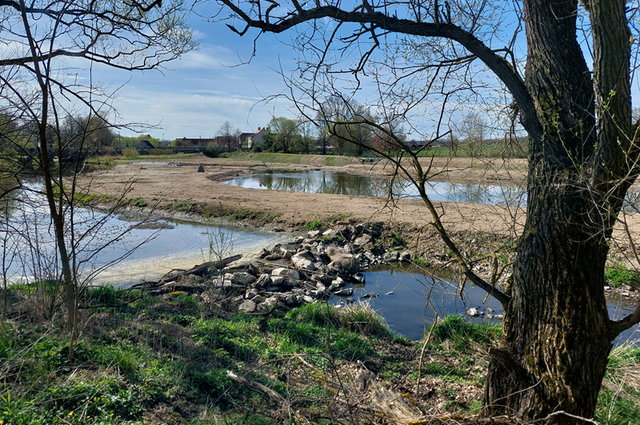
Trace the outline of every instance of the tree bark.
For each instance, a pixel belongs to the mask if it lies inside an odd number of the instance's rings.
[[[620,148],[620,139],[627,136],[630,125],[628,78],[628,54],[617,52],[616,64],[595,65],[595,83],[592,79],[576,37],[577,0],[525,0],[524,4],[528,49],[526,84],[533,97],[538,120],[544,129],[542,138],[530,137],[527,220],[519,243],[513,278],[511,300],[506,309],[502,348],[493,351],[485,392],[485,404],[488,414],[515,413],[531,418],[543,418],[562,410],[585,419],[593,416],[613,339],[604,294],[604,271],[613,225],[622,205],[624,194],[634,178],[618,165],[630,159]],[[600,40],[598,30],[594,28],[596,63],[611,53]],[[566,424],[583,423],[578,419],[562,414],[549,417],[548,423]],[[612,39],[624,38],[627,33],[626,22],[617,21],[618,31],[604,24],[609,32],[618,32]],[[611,9],[622,8],[616,19],[624,18],[624,0],[615,0],[606,6]],[[602,10],[603,2],[594,0],[589,4]],[[601,16],[591,16],[603,27]]]

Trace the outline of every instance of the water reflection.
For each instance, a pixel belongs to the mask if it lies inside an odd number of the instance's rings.
[[[209,235],[213,229],[205,225],[157,219],[154,226],[138,226],[138,222],[92,210],[76,208],[74,212],[74,236],[69,245],[74,247],[75,263],[81,277],[91,279],[93,283],[106,284],[124,284],[158,279],[173,268],[188,268],[208,260]],[[0,220],[0,239],[3,245],[4,255],[0,272],[11,282],[57,279],[60,275],[60,268],[55,247],[55,234],[40,186],[36,183],[28,183],[16,199],[8,218]],[[274,243],[284,237],[264,232],[248,232],[235,229],[227,234],[232,237],[233,254],[255,252]],[[71,231],[67,228],[67,236],[71,238]],[[116,262],[117,267],[108,267]]]
[[[351,285],[354,289],[353,300],[368,300],[376,311],[385,318],[391,329],[413,340],[419,340],[430,327],[436,315],[440,318],[453,314],[465,315],[468,308],[475,308],[480,311],[493,310],[493,315],[502,314],[502,307],[500,303],[472,284],[467,284],[461,296],[458,291],[458,283],[450,276],[439,274],[439,277],[415,267],[398,267],[392,268],[388,267],[372,268],[364,273],[366,280],[364,285]],[[608,300],[607,305],[611,320],[618,320],[634,312],[636,306],[620,300]],[[620,344],[640,340],[640,329],[637,325],[617,336],[614,344]],[[490,319],[482,316],[468,319],[476,323],[486,321],[498,323],[497,319]],[[335,295],[329,302],[334,305],[344,303],[347,299]],[[376,298],[363,298],[366,294],[376,293]]]
[[[385,198],[390,197],[415,199],[419,198],[418,191],[410,182],[385,178],[356,175],[343,172],[321,171],[297,171],[295,172],[281,172],[259,173],[248,176],[237,177],[223,183],[246,188],[313,193],[320,193]],[[525,193],[521,188],[513,187],[477,184],[456,184],[444,182],[430,182],[425,189],[432,200],[508,206],[523,206],[525,202]]]

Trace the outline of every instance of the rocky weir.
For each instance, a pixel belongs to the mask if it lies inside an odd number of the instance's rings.
[[[410,253],[389,250],[374,242],[381,236],[382,224],[370,224],[348,225],[343,224],[322,232],[316,230],[308,232],[307,236],[299,236],[289,243],[277,244],[270,249],[264,249],[256,258],[242,261],[238,255],[199,265],[189,270],[175,270],[155,282],[143,282],[132,286],[133,289],[145,289],[149,294],[173,296],[189,293],[199,295],[207,304],[216,304],[227,309],[236,309],[248,313],[266,313],[276,308],[293,308],[304,304],[327,301],[332,295],[353,296],[353,288],[345,287],[347,283],[365,284],[365,276],[360,272],[374,265],[413,261]],[[347,298],[346,302],[353,302],[353,298]],[[378,294],[372,293],[366,295],[373,297]]]

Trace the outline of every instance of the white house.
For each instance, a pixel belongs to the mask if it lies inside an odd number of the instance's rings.
[[[242,147],[246,147],[247,149],[251,149],[255,146],[259,147],[263,145],[264,141],[264,137],[265,129],[258,127],[258,131],[251,133],[242,133],[239,137],[239,141]]]

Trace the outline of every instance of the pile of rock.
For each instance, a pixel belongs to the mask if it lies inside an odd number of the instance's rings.
[[[276,245],[270,250],[264,250],[255,260],[232,264],[219,271],[211,270],[213,277],[190,277],[195,281],[187,292],[201,293],[204,302],[214,302],[232,297],[239,310],[250,313],[268,311],[278,306],[292,308],[303,304],[323,301],[328,299],[333,295],[352,297],[354,293],[353,285],[364,285],[365,277],[360,271],[372,265],[412,260],[408,252],[389,252],[374,242],[380,235],[377,226],[363,225],[339,225],[321,233],[317,231],[309,231],[307,237],[299,237],[289,243]],[[176,293],[177,289],[184,292],[187,287],[184,283],[174,282],[155,290],[160,293]],[[373,293],[367,295],[374,298],[377,294]],[[347,298],[346,302],[352,302],[353,298]]]

